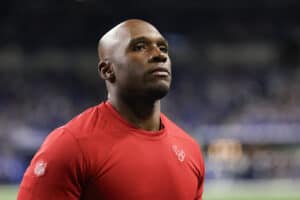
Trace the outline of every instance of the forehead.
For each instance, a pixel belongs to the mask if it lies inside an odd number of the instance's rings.
[[[131,23],[124,24],[124,27],[121,28],[123,29],[122,31],[124,34],[123,41],[129,42],[133,39],[142,37],[147,38],[151,40],[159,40],[164,39],[163,37],[155,27],[150,24],[146,23],[133,23],[135,22]]]
[[[165,41],[163,37],[155,27],[148,23],[140,20],[129,20],[118,25],[105,34],[99,41],[98,46],[98,54],[101,59],[108,59],[106,58],[112,59],[117,58],[115,59],[120,59],[120,55],[124,54],[131,43],[135,41],[135,39],[140,38],[146,38],[154,42]]]

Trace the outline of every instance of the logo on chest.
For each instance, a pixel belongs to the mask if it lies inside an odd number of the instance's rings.
[[[184,150],[180,149],[177,145],[172,145],[172,149],[175,154],[176,154],[177,158],[180,162],[183,162],[185,158],[185,154]]]

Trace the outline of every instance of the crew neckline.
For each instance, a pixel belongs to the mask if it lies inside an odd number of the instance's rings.
[[[112,105],[109,101],[106,101],[103,103],[105,108],[110,112],[115,119],[119,121],[121,125],[135,135],[150,139],[158,139],[165,136],[167,133],[167,132],[164,119],[162,113],[160,115],[160,119],[163,126],[163,128],[157,131],[150,131],[139,128],[134,125],[128,121],[122,116],[119,113]]]

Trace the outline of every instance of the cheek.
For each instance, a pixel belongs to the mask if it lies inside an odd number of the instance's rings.
[[[147,58],[146,60],[145,56],[141,55],[134,55],[136,56],[132,56],[129,58],[127,63],[129,68],[133,70],[139,71],[146,70],[144,69],[147,63]]]
[[[145,59],[146,55],[140,54],[125,54],[125,55],[118,57],[121,59],[115,60],[118,62],[115,62],[116,66],[115,65],[116,77],[123,83],[129,83],[133,82],[136,84],[140,83],[144,78],[147,59]]]
[[[126,70],[128,74],[128,76],[137,77],[142,77],[145,71],[145,65],[144,60],[146,60],[141,57],[143,56],[134,55],[136,56],[132,56],[128,57],[127,62],[123,64],[125,65],[124,70]]]
[[[130,64],[123,64],[118,66],[118,70],[116,70],[116,81],[124,87],[129,87],[127,86],[133,87],[137,87],[140,85],[144,78],[144,73],[145,73],[143,69],[139,64],[131,62]]]

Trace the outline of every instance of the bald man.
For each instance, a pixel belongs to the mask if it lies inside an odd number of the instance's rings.
[[[204,179],[204,163],[199,146],[190,136],[177,126],[160,111],[160,99],[164,97],[169,90],[171,81],[171,64],[168,52],[168,45],[165,39],[153,25],[141,20],[132,19],[119,24],[104,35],[100,40],[98,46],[99,63],[98,68],[99,74],[105,82],[108,93],[108,100],[88,109],[63,126],[56,129],[48,136],[32,160],[24,175],[18,195],[18,200],[121,200],[135,200],[139,199],[148,200],[187,200],[202,199]]]

